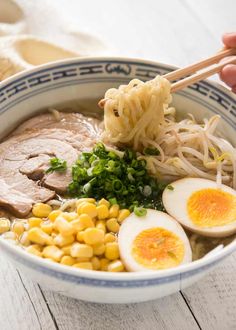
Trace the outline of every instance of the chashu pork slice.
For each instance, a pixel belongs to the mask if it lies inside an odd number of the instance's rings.
[[[0,177],[3,177],[6,182],[11,184],[15,183],[15,188],[21,192],[21,187],[25,193],[25,187],[20,184],[15,179],[15,175],[18,175],[18,180],[20,175],[23,175],[28,178],[30,177],[38,179],[43,179],[46,185],[50,178],[56,174],[54,172],[45,176],[45,170],[50,167],[50,159],[54,157],[66,160],[68,168],[71,167],[78,157],[78,150],[72,146],[69,142],[66,141],[69,135],[67,131],[54,129],[50,130],[44,130],[28,132],[18,136],[13,137],[0,145]],[[64,183],[65,189],[68,184],[69,177],[65,176],[67,171],[60,176],[60,181],[65,181]],[[58,182],[58,187],[55,181],[55,186],[53,188],[57,191],[61,191],[61,189],[56,189],[62,186],[63,182]]]
[[[79,133],[91,138],[97,138],[101,133],[101,121],[95,118],[90,117],[86,117],[80,113],[76,113],[60,112],[56,111],[56,115],[49,112],[38,115],[27,120],[18,127],[12,134],[13,135],[21,134],[33,128],[37,130],[42,129],[49,129],[54,128],[67,130],[74,133]]]
[[[23,193],[20,192],[16,190],[11,186],[5,183],[4,179],[0,179],[1,190],[0,191],[0,205],[4,207],[16,215],[22,217],[22,216],[26,216],[30,211],[32,207],[32,205],[34,201],[29,197]]]
[[[13,213],[19,216],[26,216],[27,210],[31,209],[33,203],[40,202],[44,202],[53,198],[56,192],[60,193],[64,193],[72,180],[71,171],[71,167],[77,159],[80,152],[91,149],[96,142],[95,137],[91,138],[87,132],[76,133],[63,129],[57,129],[39,129],[27,130],[23,133],[18,135],[14,135],[0,145],[0,179],[4,181],[5,186],[7,193],[0,197],[0,204],[13,211]],[[49,174],[45,174],[45,170],[50,166],[50,159],[55,157],[66,160],[68,168],[65,172],[54,172]],[[41,180],[40,184],[33,180]],[[15,199],[16,203],[12,203]]]

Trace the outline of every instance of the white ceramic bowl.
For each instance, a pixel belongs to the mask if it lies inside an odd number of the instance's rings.
[[[134,77],[144,80],[153,78],[156,74],[163,74],[175,68],[164,64],[142,60],[115,58],[85,58],[61,61],[46,65],[37,68],[17,75],[5,81],[0,84],[0,137],[4,136],[26,118],[34,115],[41,110],[53,105],[69,105],[74,110],[80,106],[86,107],[90,106],[92,111],[99,111],[95,104],[104,94],[105,90],[127,82]],[[52,290],[75,298],[94,302],[107,303],[125,303],[146,301],[171,294],[190,285],[202,277],[236,249],[236,241],[221,249],[218,249],[210,255],[200,260],[173,269],[149,272],[123,273],[110,273],[76,269],[50,262],[26,253],[18,247],[12,245],[0,238],[0,251],[11,259],[18,269],[22,269],[29,277]],[[224,88],[208,81],[204,81],[188,88],[174,95],[174,104],[180,113],[191,112],[199,119],[218,113],[222,116],[222,122],[221,129],[230,141],[234,141],[236,136],[235,132],[236,122],[236,97]]]

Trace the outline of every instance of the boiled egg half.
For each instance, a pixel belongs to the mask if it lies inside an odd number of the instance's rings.
[[[192,253],[189,241],[182,227],[174,219],[164,212],[148,209],[146,216],[139,217],[132,213],[122,224],[119,232],[118,241],[121,258],[125,265],[128,271],[145,271],[166,269],[175,267],[192,261]]]
[[[236,232],[236,191],[222,183],[219,188],[215,182],[210,180],[199,178],[184,178],[171,183],[171,191],[168,187],[164,190],[162,198],[164,206],[167,212],[186,228],[201,235],[215,237],[226,237]]]

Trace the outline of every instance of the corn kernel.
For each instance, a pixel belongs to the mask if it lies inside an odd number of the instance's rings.
[[[58,216],[62,214],[62,211],[60,210],[55,210],[49,213],[51,214],[48,215],[48,219],[53,222],[55,221]]]
[[[31,242],[36,243],[42,245],[47,245],[45,244],[51,245],[53,242],[53,240],[49,235],[42,231],[43,230],[37,227],[33,227],[35,228],[31,228],[28,232],[28,238]]]
[[[84,231],[81,231],[77,233],[76,238],[78,242],[80,242],[84,243]]]
[[[123,209],[119,211],[119,214],[117,219],[119,223],[121,223],[130,215],[130,211],[127,209]]]
[[[64,265],[71,266],[76,263],[76,259],[70,256],[63,256],[60,262],[60,263]]]
[[[118,217],[119,213],[119,205],[117,204],[115,204],[111,206],[109,210],[109,216],[110,218],[114,218]]]
[[[52,236],[53,238],[57,236],[59,232],[53,228],[53,230],[51,234],[51,238]]]
[[[117,239],[115,235],[111,233],[107,233],[106,235],[105,233],[104,242],[105,243],[115,242]]]
[[[43,220],[40,218],[34,217],[32,217],[28,219],[29,228],[38,227],[39,227],[41,223]]]
[[[118,223],[116,218],[112,218],[110,219],[106,222],[106,226],[108,230],[115,233],[119,232],[120,226]]]
[[[120,272],[124,271],[124,267],[123,263],[119,260],[115,260],[111,262],[110,262],[108,266],[108,272]]]
[[[100,270],[105,271],[107,271],[109,262],[110,261],[105,258],[101,258],[103,259],[100,259]]]
[[[70,224],[72,225],[77,232],[83,230],[84,228],[84,226],[82,225],[80,220],[78,219],[74,219],[76,220],[72,220]]]
[[[48,217],[48,216],[52,211],[52,207],[50,205],[42,203],[37,203],[33,206],[32,211],[33,215],[36,217],[42,218],[47,217]]]
[[[109,217],[109,210],[107,206],[105,205],[100,205],[98,206],[97,207],[97,215],[98,219],[103,220],[101,219],[105,219]]]
[[[118,259],[120,255],[119,254],[119,250],[118,243],[116,242],[110,242],[112,243],[107,243],[106,245],[105,252],[105,256],[107,259],[112,260]]]
[[[103,205],[107,206],[108,210],[110,206],[110,202],[103,198],[98,202],[98,205]]]
[[[62,215],[64,219],[65,219],[69,222],[71,222],[71,221],[76,219],[78,216],[79,215],[75,212],[63,212],[63,215]]]
[[[101,230],[97,228],[87,228],[84,232],[84,240],[86,244],[92,245],[99,244],[103,243],[104,239],[104,232]]]
[[[81,262],[87,262],[91,260],[91,258],[86,257],[88,258],[84,257],[79,257],[77,258],[76,259],[76,263]]]
[[[30,227],[27,219],[26,222],[24,222],[22,221],[23,225],[24,223],[24,227],[25,231],[27,231],[31,228]]]
[[[96,205],[95,205],[91,203],[83,203],[80,208],[80,212],[82,212],[79,214],[86,214],[90,216],[92,218],[96,217],[97,215],[97,210]]]
[[[93,254],[96,255],[102,255],[105,251],[105,246],[102,242],[102,244],[99,244],[93,245]]]
[[[86,202],[84,201],[80,202],[77,202],[77,214],[80,215],[82,214],[81,210],[82,206],[86,204]]]
[[[43,250],[43,246],[42,246],[38,244],[32,244],[31,246],[33,247],[40,252],[44,251]]]
[[[82,198],[76,203],[77,207],[77,214],[80,215],[84,212],[81,211],[81,208],[85,205],[89,203],[91,204],[95,204],[95,199],[91,199],[91,202],[89,201],[90,199],[91,198]],[[87,201],[85,200],[87,199]]]
[[[81,263],[77,263],[73,265],[73,267],[85,269],[91,270],[93,269],[92,264],[91,262],[79,262]]]
[[[75,228],[70,224],[72,223],[67,222],[67,220],[60,216],[54,221],[54,228],[60,232],[63,236],[70,236],[76,233],[76,232]]]
[[[78,198],[77,205],[78,205],[84,202],[93,203],[95,203],[97,201],[93,198],[80,198],[79,200]]]
[[[22,244],[24,246],[29,246],[31,243],[28,237],[28,232],[24,232],[20,237],[19,240],[20,244]]]
[[[0,234],[2,234],[10,230],[10,222],[9,220],[4,218],[0,218]]]
[[[106,231],[106,224],[104,220],[98,220],[96,223],[96,228],[97,228],[101,230],[105,233]]]
[[[31,245],[27,247],[26,250],[27,252],[33,254],[37,256],[42,257],[42,253],[33,245]]]
[[[47,246],[44,248],[42,253],[43,257],[48,258],[50,258],[57,262],[59,262],[63,256],[64,254],[64,252],[56,246],[54,245],[50,245],[52,246]]]
[[[71,221],[71,225],[74,227],[77,232],[82,230],[86,228],[93,227],[95,226],[93,221],[91,217],[85,214],[81,214],[78,219]]]
[[[42,221],[44,222],[41,222],[40,226],[43,231],[48,234],[51,235],[53,231],[53,224],[51,222],[47,221]]]
[[[64,253],[64,255],[70,256],[71,248],[72,245],[70,244],[71,245],[64,246],[61,248]]]
[[[92,218],[92,217],[86,214],[82,214],[79,216],[79,220],[81,224],[82,228],[82,230],[86,228],[96,227],[95,226],[94,222]]]
[[[93,270],[99,270],[101,265],[100,266],[100,261],[98,257],[94,257],[91,259],[92,267],[93,265]]]
[[[12,232],[13,232],[17,235],[19,236],[22,235],[25,230],[24,225],[23,223],[19,222],[15,222],[12,227]]]
[[[74,235],[66,236],[64,236],[60,234],[58,234],[53,240],[54,244],[60,247],[63,247],[73,243],[75,240],[75,239]]]
[[[82,257],[89,258],[93,256],[93,250],[91,246],[85,244],[75,243],[71,245],[71,256],[74,257]]]

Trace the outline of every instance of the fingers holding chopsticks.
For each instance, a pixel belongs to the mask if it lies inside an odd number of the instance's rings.
[[[221,80],[225,82],[231,88],[234,93],[236,93],[236,65],[234,64],[228,64],[221,70],[220,75]],[[224,34],[222,40],[226,47],[231,48],[236,47],[236,32],[232,32],[234,33],[228,33]],[[221,61],[225,61],[227,59],[225,59]]]
[[[233,32],[229,33],[225,33],[222,38],[223,42],[224,43],[226,47],[231,48],[232,48],[236,47],[236,32]]]

